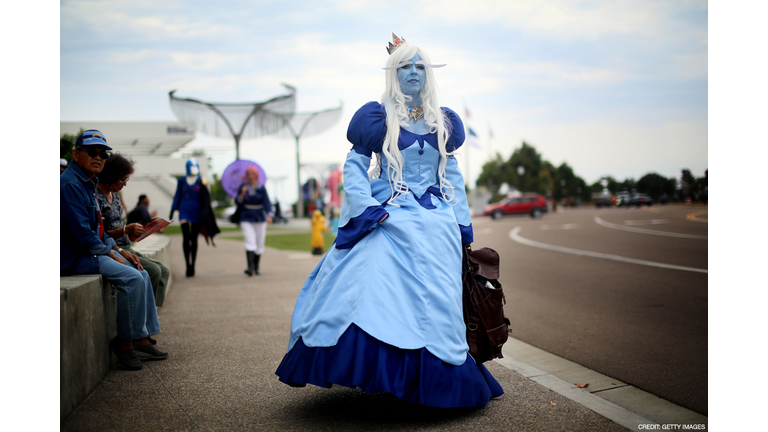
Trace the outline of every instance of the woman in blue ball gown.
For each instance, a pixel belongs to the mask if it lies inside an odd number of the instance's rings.
[[[480,407],[504,393],[499,384],[482,364],[476,364],[468,352],[463,319],[461,270],[462,244],[472,243],[472,225],[462,176],[452,153],[464,143],[464,127],[456,112],[438,105],[433,67],[423,50],[393,35],[395,44],[390,43],[383,103],[368,102],[354,114],[346,135],[352,146],[344,166],[345,194],[336,242],[309,276],[300,293],[293,313],[288,350],[276,372],[282,382],[299,387],[311,384],[328,388],[333,384],[360,388],[368,393],[388,392],[407,402],[436,407]],[[367,172],[375,155],[374,169]]]

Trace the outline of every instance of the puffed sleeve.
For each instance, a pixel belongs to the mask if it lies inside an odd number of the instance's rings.
[[[345,194],[339,224],[339,228],[335,243],[337,249],[349,249],[378,225],[378,221],[389,214],[380,203],[382,198],[372,192],[371,182],[368,177],[368,170],[373,152],[380,152],[386,131],[384,107],[376,102],[369,102],[356,112],[349,125],[347,136],[353,147],[348,154],[343,169],[344,188]]]
[[[459,168],[457,159],[453,156],[449,154],[446,166],[446,177],[450,184],[454,187],[453,191],[457,202],[453,207],[454,213],[460,229],[463,244],[473,243],[473,234],[470,211],[463,176]],[[443,111],[452,129],[446,146],[449,153],[461,147],[465,139],[464,126],[459,116],[453,110],[444,107]]]
[[[347,133],[347,139],[353,144],[353,148],[356,152],[370,157],[372,153],[381,151],[386,131],[386,114],[384,106],[377,102],[372,101],[365,104],[356,112],[350,122]]]
[[[452,152],[461,147],[465,139],[465,133],[463,123],[457,113],[446,107],[442,107],[443,113],[447,120],[447,124],[450,128],[450,135],[445,149],[449,152]]]

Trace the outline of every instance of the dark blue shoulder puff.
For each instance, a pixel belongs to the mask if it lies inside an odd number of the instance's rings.
[[[347,133],[347,139],[357,148],[362,147],[368,152],[380,152],[382,147],[386,131],[386,114],[384,106],[377,102],[373,101],[367,103],[357,110],[350,122]]]
[[[442,107],[443,113],[446,119],[446,126],[449,130],[450,135],[447,142],[446,149],[449,153],[461,147],[465,139],[465,133],[463,123],[458,114],[451,109],[446,107]]]

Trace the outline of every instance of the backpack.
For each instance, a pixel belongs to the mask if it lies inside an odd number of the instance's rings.
[[[473,251],[466,245],[463,255],[462,274],[463,296],[463,310],[467,341],[469,348],[469,352],[477,364],[497,358],[503,358],[502,351],[502,346],[508,339],[510,321],[504,313],[503,306],[506,302],[502,287],[498,281],[499,273],[499,255],[494,249],[484,248]]]

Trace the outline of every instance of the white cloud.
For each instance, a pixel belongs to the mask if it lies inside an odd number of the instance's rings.
[[[175,8],[173,2],[159,2],[137,1],[130,2],[81,0],[81,1],[64,1],[60,8],[62,34],[66,34],[70,37],[62,38],[62,45],[93,42],[94,38],[102,43],[110,41],[117,42],[158,41],[187,40],[195,38],[230,38],[242,35],[244,30],[236,26],[220,24],[202,17],[190,16]]]
[[[671,65],[668,71],[670,77],[681,80],[707,79],[708,75],[708,60],[709,56],[707,51],[681,54],[675,56]]]
[[[141,62],[153,58],[162,56],[164,54],[156,50],[144,49],[139,49],[141,50],[115,53],[108,55],[108,60],[117,64],[128,64]]]
[[[662,34],[668,23],[669,2],[658,0],[638,1],[594,0],[481,0],[470,2],[463,0],[423,0],[418,3],[423,6],[424,13],[439,19],[456,22],[498,23],[526,34],[542,38],[571,40],[576,39],[595,40],[613,35],[632,35],[655,36]]]
[[[252,56],[249,54],[223,54],[215,52],[205,52],[201,53],[187,52],[174,52],[169,54],[173,62],[178,66],[185,69],[206,71],[224,69],[237,63],[249,60]]]
[[[605,67],[595,67],[565,62],[543,61],[531,61],[501,65],[497,72],[502,76],[506,77],[506,82],[510,85],[520,85],[538,87],[557,87],[591,85],[610,85],[622,82],[631,78],[631,74],[622,71],[620,67],[609,68]]]

